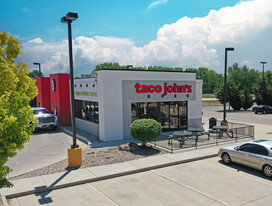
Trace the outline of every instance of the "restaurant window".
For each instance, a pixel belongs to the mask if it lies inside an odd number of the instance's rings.
[[[79,118],[90,121],[90,122],[99,123],[99,111],[98,102],[87,101],[79,100],[75,100],[76,113],[76,117]]]
[[[188,116],[187,111],[187,103],[186,101],[182,102],[174,101],[176,102],[142,102],[132,103],[131,106],[131,120],[132,122],[136,120],[136,119],[149,118],[153,119],[159,122],[162,126],[163,131],[175,130],[182,129],[187,129],[188,125],[187,127],[188,122],[187,120]]]

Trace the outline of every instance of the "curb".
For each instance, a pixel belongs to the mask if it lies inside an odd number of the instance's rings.
[[[51,191],[53,190],[67,188],[67,187],[79,185],[94,182],[100,181],[123,176],[139,173],[162,168],[186,163],[204,159],[212,158],[217,156],[217,154],[210,154],[212,155],[207,155],[189,159],[177,161],[175,161],[159,165],[151,166],[137,169],[129,171],[117,173],[115,174],[92,178],[74,182],[72,182],[56,186],[50,187],[45,187],[41,189],[35,189],[17,193],[5,195],[1,194],[3,199],[4,205],[5,206],[8,206],[7,201],[6,199],[10,199],[19,197],[33,194],[38,193]],[[6,205],[5,204],[4,200],[5,202],[6,200]]]
[[[85,137],[78,134],[76,134],[76,138],[82,142],[86,144],[90,144],[91,143],[88,139],[88,138]],[[72,137],[73,136],[72,131],[65,129],[64,127],[58,126],[58,129],[63,132],[71,136]]]
[[[0,193],[0,197],[3,199],[1,199],[4,206],[9,206],[6,198],[4,194]]]

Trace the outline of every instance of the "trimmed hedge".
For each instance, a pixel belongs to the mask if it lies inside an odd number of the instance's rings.
[[[162,127],[160,123],[153,119],[137,119],[139,120],[135,120],[130,126],[130,133],[133,138],[141,141],[144,146],[147,142],[157,138],[162,132]]]

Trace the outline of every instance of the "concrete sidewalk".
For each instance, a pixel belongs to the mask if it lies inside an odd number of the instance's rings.
[[[1,195],[5,206],[8,206],[7,199],[9,199],[32,194],[68,187],[107,179],[146,171],[180,164],[189,162],[213,157],[217,156],[217,153],[220,146],[213,146],[211,147],[197,149],[193,149],[188,151],[182,151],[171,154],[166,154],[148,157],[134,160],[122,163],[86,168],[82,169],[68,170],[64,172],[47,175],[38,176],[24,179],[21,179],[13,181],[15,187],[11,188],[4,188],[0,190]],[[246,140],[250,142],[250,139]],[[234,142],[229,144],[235,144]]]

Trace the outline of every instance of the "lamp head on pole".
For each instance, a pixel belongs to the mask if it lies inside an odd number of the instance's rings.
[[[74,21],[77,19],[78,19],[78,14],[73,12],[69,12],[66,14],[67,15],[61,18],[61,23],[66,23]]]
[[[229,48],[225,48],[227,52],[228,51],[234,51],[234,48],[230,47]]]
[[[259,62],[262,64],[266,64],[268,62]]]
[[[38,63],[34,62],[33,65],[40,65],[40,63]]]

